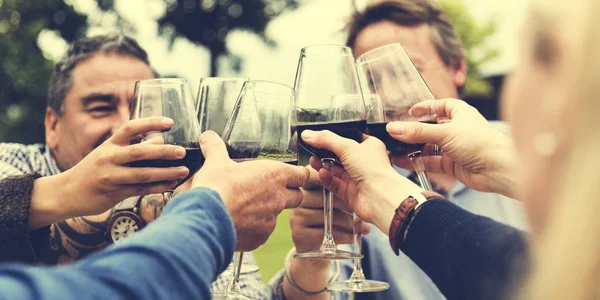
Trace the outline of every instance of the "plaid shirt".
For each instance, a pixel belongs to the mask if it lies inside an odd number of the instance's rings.
[[[36,172],[42,176],[49,176],[58,174],[61,172],[50,150],[47,146],[42,144],[26,145],[10,143],[0,143],[0,179],[8,177],[26,174],[30,174]],[[260,272],[240,276],[239,286],[243,294],[252,299],[267,299],[266,286],[263,284]],[[230,278],[226,276],[219,276],[212,285],[213,289],[219,290],[223,289],[228,285]],[[244,264],[257,264],[251,252],[244,253]]]

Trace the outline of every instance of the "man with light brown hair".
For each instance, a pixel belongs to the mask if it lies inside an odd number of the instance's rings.
[[[436,98],[458,98],[466,81],[467,69],[463,44],[451,21],[435,0],[386,0],[373,2],[363,10],[354,13],[348,25],[348,36],[346,44],[352,49],[356,57],[376,48],[393,43],[401,43],[406,50]],[[369,234],[364,237],[362,267],[367,278],[390,283],[390,290],[373,293],[357,293],[353,299],[445,299],[428,276],[403,254],[396,256],[389,246],[388,236],[372,226]],[[519,228],[526,228],[526,222],[519,202],[497,194],[482,193],[470,189],[450,176],[430,173],[429,175],[435,190],[456,204],[470,211]],[[323,260],[291,260],[286,263],[286,270],[271,282],[276,298],[284,294],[287,299],[328,299],[329,295],[323,291],[328,282],[337,272],[330,272],[330,262]],[[322,192],[316,176],[312,176],[304,190],[304,200],[301,206],[291,211],[290,221],[295,248],[291,251],[303,252],[307,249],[317,249],[323,238]],[[350,216],[342,212],[343,208],[337,202],[334,212],[334,236],[337,244],[352,243],[352,235],[347,233]],[[352,261],[340,261],[342,275],[338,280],[345,280],[352,273]],[[412,179],[414,175],[409,171],[397,169],[399,173]],[[335,296],[345,299],[347,294]]]

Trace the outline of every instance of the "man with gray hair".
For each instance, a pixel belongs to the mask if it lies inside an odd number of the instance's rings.
[[[157,74],[151,69],[147,53],[131,38],[121,35],[103,35],[76,41],[70,45],[64,57],[56,64],[50,83],[45,119],[45,144],[25,145],[9,143],[0,143],[0,179],[29,174],[40,176],[51,176],[67,172],[80,163],[87,155],[106,141],[129,119],[135,81],[154,78]],[[30,263],[57,264],[70,262],[103,248],[112,242],[107,226],[115,213],[113,209],[99,215],[72,218],[39,229],[31,230],[24,226],[13,228],[9,235],[0,235],[0,261],[18,261]],[[160,193],[142,197],[134,211],[146,224],[159,216],[165,203]],[[244,294],[252,298],[264,298],[264,288],[259,273],[242,277],[240,285]],[[133,178],[142,195],[153,187],[142,178]],[[225,278],[219,277],[216,283],[220,289],[227,284]],[[65,184],[82,184],[88,178],[73,178],[74,182]],[[28,203],[23,203],[14,210],[29,210]],[[97,171],[92,164],[86,171],[92,174]],[[245,257],[245,262],[253,262],[251,253]],[[60,189],[64,186],[53,186],[52,189]],[[21,220],[20,224],[27,224],[27,220]],[[65,195],[70,198],[79,195]],[[236,223],[236,215],[231,217]],[[158,192],[155,185],[154,193]]]
[[[362,11],[355,13],[350,19],[346,45],[353,50],[355,57],[387,44],[401,43],[427,83],[436,99],[449,98],[459,98],[461,90],[466,82],[467,69],[462,42],[450,19],[435,0],[375,0]],[[367,278],[387,282],[390,286],[389,290],[372,293],[356,293],[353,299],[445,299],[426,274],[404,254],[396,255],[389,246],[388,236],[372,225],[369,234],[363,238],[363,252],[362,269]],[[286,261],[284,270],[271,281],[274,299],[329,299],[326,289],[327,283],[341,273],[341,281],[349,277],[353,266],[351,261],[342,261],[337,273],[330,272],[330,262],[325,260],[296,260]],[[451,176],[429,173],[433,188],[454,203],[470,211],[519,228],[526,228],[526,221],[519,202],[496,194],[478,192],[470,189]],[[313,175],[304,189],[304,200],[300,207],[293,210],[289,216],[295,248],[290,253],[307,251],[318,248],[323,238],[323,229],[322,197],[317,176]],[[333,231],[336,243],[352,243],[352,216],[344,213],[344,207],[338,203],[334,207],[335,222]],[[416,181],[415,173],[397,168],[399,173]]]

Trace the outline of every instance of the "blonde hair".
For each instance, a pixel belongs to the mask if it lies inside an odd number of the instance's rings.
[[[549,186],[554,186],[555,193],[552,199],[548,199],[550,207],[544,229],[533,240],[531,273],[520,294],[522,299],[600,299],[600,119],[600,74],[600,35],[595,18],[600,12],[600,1],[594,0],[562,1],[549,1],[535,0],[533,4],[530,18],[535,35],[551,34],[560,38],[560,57],[556,63],[564,86],[560,95],[553,95],[551,99],[544,99],[542,104],[560,107],[554,126],[560,143],[552,158],[553,169],[557,171]]]

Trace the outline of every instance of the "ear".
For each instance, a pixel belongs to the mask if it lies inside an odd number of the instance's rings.
[[[60,115],[51,108],[47,106],[45,116],[45,135],[46,143],[51,149],[55,149],[58,145],[59,135],[58,131],[60,124],[59,125]]]
[[[466,82],[467,72],[467,67],[466,62],[463,58],[461,60],[458,67],[454,71],[453,81],[456,87],[464,87],[464,86]]]

